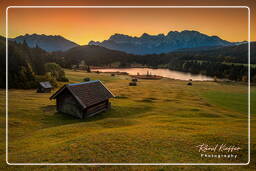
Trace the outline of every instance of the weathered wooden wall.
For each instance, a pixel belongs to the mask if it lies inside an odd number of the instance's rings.
[[[85,118],[101,112],[103,112],[109,109],[110,107],[110,105],[109,100],[106,100],[97,104],[90,106],[83,110],[81,105],[79,104],[75,98],[68,90],[64,90],[56,99],[57,107],[57,111],[63,113],[71,115],[75,117],[82,118],[80,119]]]
[[[105,111],[108,109],[108,100],[102,102],[87,108],[85,111],[85,117],[87,117],[94,114]]]
[[[80,106],[76,100],[70,93],[70,92],[63,90],[66,92],[64,92],[58,96],[56,100],[57,100],[57,108],[58,112],[66,113],[79,118],[83,118],[83,114],[81,106]]]

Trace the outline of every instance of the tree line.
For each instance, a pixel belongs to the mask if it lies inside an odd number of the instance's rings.
[[[235,46],[224,47],[206,50],[186,50],[163,54],[138,55],[128,54],[124,52],[112,50],[98,46],[81,46],[73,48],[65,52],[47,52],[38,47],[32,48],[28,47],[27,42],[19,43],[9,41],[8,44],[8,82],[9,88],[24,88],[22,89],[36,88],[39,81],[50,81],[55,86],[57,86],[57,81],[68,81],[65,75],[63,68],[68,68],[72,69],[83,66],[84,70],[90,71],[90,66],[96,66],[111,67],[113,63],[118,63],[118,67],[130,67],[135,63],[145,66],[155,68],[167,68],[178,71],[189,72],[193,74],[202,74],[213,77],[224,78],[236,81],[248,81],[248,57],[247,44]],[[5,68],[6,64],[5,57],[5,38],[0,36],[0,88],[5,88]],[[256,54],[254,49],[256,49],[256,43],[251,43],[251,64],[255,67],[251,67],[251,81],[256,83]]]
[[[59,52],[57,56],[62,56],[63,60],[62,66],[65,67],[72,68],[72,66],[77,66],[83,61],[89,66],[91,65],[107,67],[114,63],[119,62],[119,67],[131,67],[135,63],[140,64],[144,66],[155,68],[167,68],[171,69],[185,72],[189,72],[193,74],[203,74],[209,76],[228,79],[236,81],[247,81],[248,73],[248,66],[245,64],[248,64],[248,44],[245,43],[241,45],[213,48],[209,49],[205,48],[197,49],[196,50],[190,49],[179,51],[163,54],[135,55],[122,52],[118,51],[110,50],[103,47],[97,46],[84,46],[76,47],[65,52]],[[254,49],[256,49],[256,44],[254,41],[251,45],[251,64],[254,66],[256,65],[256,54]],[[256,83],[256,75],[255,68],[256,67],[251,67],[251,81]]]
[[[20,88],[24,89],[37,88],[39,81],[49,81],[54,85],[52,86],[57,86],[57,81],[69,81],[65,76],[65,72],[64,71],[57,62],[56,58],[51,54],[45,51],[38,47],[32,48],[28,47],[27,42],[19,43],[21,44],[9,40],[8,45],[8,88]],[[1,70],[0,75],[1,82],[0,83],[0,88],[5,88],[6,70],[6,65],[5,38],[1,37],[0,40],[0,66]]]

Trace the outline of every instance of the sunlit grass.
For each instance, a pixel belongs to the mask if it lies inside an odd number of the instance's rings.
[[[110,74],[98,74],[67,70],[66,73],[71,82],[80,82],[86,77],[102,80],[105,84],[117,97],[111,100],[112,110],[85,120],[81,120],[55,112],[55,101],[48,100],[52,93],[39,94],[34,90],[9,90],[9,162],[71,162],[75,163],[114,162],[147,162],[151,163],[160,162],[243,162],[247,162],[247,105],[246,99],[248,86],[234,83],[233,85],[211,82],[194,82],[192,86],[187,86],[186,82],[167,79],[157,80],[138,80],[138,86],[132,87],[128,86],[129,76],[110,76]],[[242,149],[237,160],[217,159],[202,159],[195,146],[203,143],[212,144],[223,143],[240,145]],[[161,166],[155,167],[146,167],[148,170],[160,169],[170,170]],[[0,101],[1,112],[4,112],[4,97]],[[255,102],[255,87],[252,87],[252,101]],[[3,141],[1,147],[1,158],[5,156]],[[253,139],[252,151],[255,152],[255,135]],[[5,127],[3,125],[0,130],[4,136]],[[4,96],[4,90],[0,90],[0,96]],[[256,167],[254,162],[250,167],[252,170]],[[2,114],[0,123],[4,123],[4,118]],[[68,166],[63,168],[59,170],[69,170]],[[142,167],[134,167],[134,170],[140,170]],[[227,170],[233,167],[224,167],[223,170]],[[191,169],[196,167],[185,167],[185,169]],[[1,168],[5,168],[5,164],[2,164]],[[121,170],[130,170],[128,167]],[[254,124],[255,119],[251,119]],[[252,126],[252,131],[256,129]]]

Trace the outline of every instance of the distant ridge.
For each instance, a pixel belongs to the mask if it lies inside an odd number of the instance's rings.
[[[71,48],[78,46],[78,44],[66,39],[63,37],[59,35],[55,35],[33,34],[25,34],[27,35],[22,35],[10,40],[16,41],[18,43],[23,43],[25,40],[29,47],[35,47],[37,46],[49,52],[58,51],[65,51]]]
[[[101,42],[90,41],[88,45],[96,45],[115,50],[123,51],[128,53],[135,54],[155,54],[166,53],[174,51],[181,49],[194,48],[205,47],[224,46],[233,45],[233,43],[222,39],[217,36],[209,36],[200,32],[192,30],[185,30],[180,32],[176,31],[171,31],[167,34],[150,35],[146,33],[143,34],[139,37],[133,37],[128,35],[120,34],[116,34],[112,35],[109,39]]]

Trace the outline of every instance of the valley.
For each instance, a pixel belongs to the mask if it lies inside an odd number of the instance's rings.
[[[171,163],[176,162],[180,163],[187,162],[195,163],[206,162],[247,162],[247,132],[248,125],[247,102],[247,85],[242,83],[193,82],[193,86],[187,86],[185,81],[173,80],[166,78],[159,80],[139,80],[137,86],[129,88],[128,84],[131,78],[126,75],[120,75],[112,76],[106,73],[89,73],[82,71],[65,70],[66,75],[71,83],[81,82],[86,77],[96,80],[101,80],[113,93],[117,97],[111,100],[112,110],[85,120],[81,120],[55,112],[55,101],[49,101],[50,93],[38,94],[35,89],[27,90],[9,89],[9,116],[8,120],[9,134],[9,163],[23,163],[27,162],[48,163],[54,162],[63,163],[101,163],[105,162],[120,163]],[[238,155],[238,159],[231,159],[201,158],[196,146],[203,143],[213,145],[218,144],[237,145],[243,150],[233,153]],[[129,168],[120,165],[121,170],[137,170],[143,168],[150,170],[160,169],[168,171],[168,166],[136,166]],[[256,114],[256,86],[251,86],[252,117]],[[0,96],[1,113],[4,113],[5,99],[4,91],[2,88]],[[256,168],[254,157],[250,166],[244,167],[237,166],[236,169],[247,170]],[[57,170],[69,170],[69,167],[45,166],[41,169],[50,168]],[[5,143],[1,141],[1,158],[5,158]],[[99,170],[102,167],[93,167],[79,166],[80,169]],[[251,133],[256,131],[254,116],[251,120]],[[255,153],[255,136],[252,136],[252,146],[251,152]],[[232,166],[220,168],[214,165],[217,170],[232,170]],[[4,140],[5,127],[1,126],[1,136]],[[184,169],[198,168],[198,166],[183,166]],[[1,114],[1,125],[4,125],[5,117]],[[1,167],[4,171],[7,165],[2,161]],[[19,170],[26,170],[26,167],[19,167]]]

